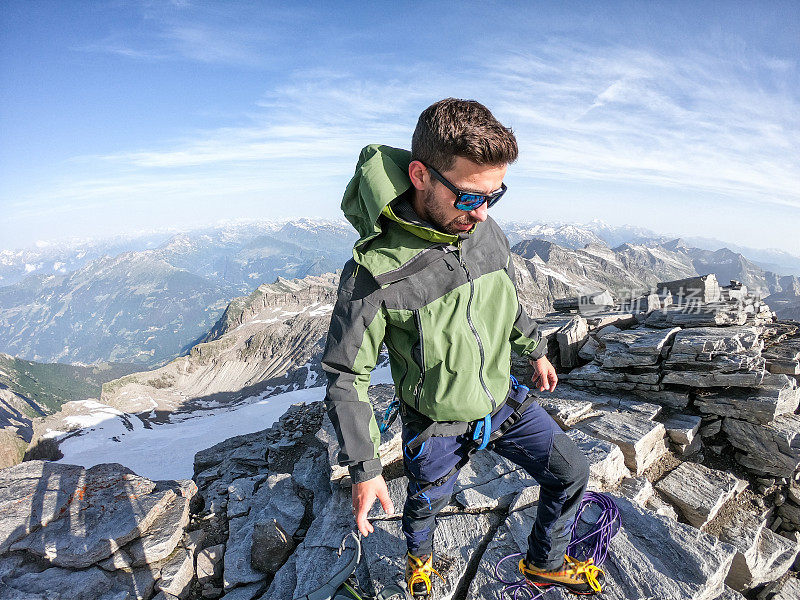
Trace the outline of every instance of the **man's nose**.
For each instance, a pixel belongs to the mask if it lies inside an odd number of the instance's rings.
[[[470,216],[480,222],[484,222],[487,218],[488,214],[488,203],[484,202],[481,206],[469,212]]]

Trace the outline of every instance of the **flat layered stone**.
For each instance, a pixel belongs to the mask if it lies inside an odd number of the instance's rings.
[[[559,348],[561,366],[567,368],[572,367],[578,364],[578,353],[580,349],[586,341],[588,336],[588,327],[585,319],[580,316],[575,316],[568,324],[561,328],[556,333],[556,338]]]
[[[788,359],[766,359],[766,367],[769,372],[777,374],[800,375],[800,360],[796,359],[786,360]]]
[[[672,501],[691,524],[698,528],[702,528],[713,518],[726,502],[743,490],[746,485],[731,474],[722,471],[714,470],[699,464],[684,462],[657,483],[655,487]]]
[[[331,486],[330,477],[331,471],[327,453],[314,447],[309,447],[294,467],[292,474],[293,481],[299,486],[313,493],[313,516],[318,516],[331,494]]]
[[[0,470],[0,539],[0,553],[5,553],[13,543],[20,540],[30,533],[63,516],[75,500],[80,483],[85,476],[85,471],[83,467],[46,461],[35,460],[25,462]]]
[[[723,392],[708,392],[696,395],[694,405],[699,411],[705,414],[713,414],[725,417],[731,417],[756,423],[765,424],[769,423],[780,415],[794,413],[800,404],[800,388],[788,386],[784,388],[772,387],[762,387],[750,390],[727,390]]]
[[[538,402],[556,422],[563,429],[569,429],[580,421],[598,414],[594,408],[594,404],[585,392],[564,391],[565,386],[557,386],[555,391],[539,398]]]
[[[195,574],[194,565],[194,553],[182,547],[179,547],[166,561],[161,568],[161,577],[156,583],[157,588],[167,594],[179,597],[185,597],[189,590],[189,586]]]
[[[126,600],[131,597],[128,587],[120,583],[116,577],[96,567],[75,571],[55,566],[42,571],[6,576],[0,584],[0,597],[10,600]]]
[[[737,419],[727,418],[723,419],[723,429],[732,445],[742,451],[736,457],[738,462],[748,468],[773,476],[791,478],[800,464],[800,415],[790,414],[780,416],[770,423],[765,425],[751,423]]]
[[[176,492],[168,487],[158,488],[155,482],[136,475],[121,465],[111,464],[101,464],[86,470],[73,492],[73,499],[60,518],[50,522],[46,527],[34,531],[21,540],[12,545],[12,550],[25,550],[46,558],[54,565],[73,568],[84,568],[107,558],[118,549],[149,530],[153,523],[166,511],[176,498]]]
[[[636,313],[629,311],[611,310],[609,311],[600,311],[584,315],[591,330],[592,329],[598,329],[613,325],[623,329],[636,323]]]
[[[745,596],[733,589],[725,585],[722,593],[714,600],[746,600]]]
[[[297,555],[296,551],[276,574],[267,590],[263,595],[259,597],[259,600],[270,600],[282,598],[295,598],[294,592],[297,585]]]
[[[671,360],[673,355],[681,355],[692,356],[698,361],[711,361],[717,357],[735,354],[746,354],[750,352],[756,352],[760,353],[763,348],[763,343],[760,339],[761,330],[757,327],[708,327],[682,330],[674,338],[670,355],[667,359],[667,363]]]
[[[593,360],[597,351],[599,347],[599,343],[594,336],[590,335],[586,340],[587,341],[583,344],[578,352],[578,357],[585,361],[589,361]]]
[[[617,411],[603,409],[600,417],[583,421],[577,424],[576,428],[593,437],[609,441],[619,446],[624,454],[626,467],[636,475],[640,474],[651,464],[667,451],[667,445],[665,440],[666,432],[663,424],[654,422],[645,415],[633,410]]]
[[[712,273],[704,275],[663,282],[659,282],[656,287],[663,296],[668,291],[676,304],[680,304],[687,303],[691,304],[700,303],[704,304],[718,301],[721,297],[721,289],[715,274]]]
[[[225,548],[224,544],[219,544],[206,548],[197,553],[196,560],[196,573],[198,580],[201,584],[217,577],[222,574],[222,562]]]
[[[487,510],[508,507],[515,496],[522,490],[529,488],[538,488],[539,484],[522,469],[517,469],[496,479],[480,485],[463,489],[454,494],[456,500],[461,507],[470,510]]]
[[[546,315],[545,317],[541,317],[534,319],[537,323],[539,332],[541,333],[542,339],[549,339],[554,336],[561,329],[566,326],[572,321],[573,317],[558,314],[556,315]]]
[[[670,306],[649,313],[645,321],[646,326],[664,328],[678,326],[684,328],[694,328],[740,326],[746,324],[748,313],[726,303],[704,305],[700,307],[681,305]]]
[[[643,475],[638,477],[629,477],[622,480],[618,489],[619,493],[642,507],[646,507],[646,503],[652,498],[655,492],[651,482]]]
[[[723,373],[719,372],[675,371],[664,370],[661,383],[694,387],[758,387],[764,384],[766,372],[762,370],[747,372]]]
[[[487,452],[481,452],[474,453],[469,461],[460,471],[454,487],[454,493],[469,488],[473,488],[497,480],[505,475],[519,470],[519,467],[507,459],[491,451]]]
[[[673,351],[663,365],[665,369],[670,370],[715,371],[725,373],[731,373],[741,371],[759,370],[764,368],[766,363],[757,349],[746,353],[736,354],[722,354],[716,355],[709,359],[698,359],[696,355],[678,353]]]
[[[732,516],[731,520],[724,524],[719,534],[721,540],[730,544],[738,550],[726,582],[730,587],[741,592],[747,591],[768,582],[777,580],[790,569],[800,550],[800,545],[773,532],[765,526],[765,519],[740,510]]]
[[[618,495],[611,495],[620,511],[623,526],[609,546],[609,558],[603,565],[607,578],[601,597],[616,600],[658,599],[663,600],[713,600],[725,596],[724,580],[727,575],[736,550],[731,546],[690,526],[653,513]],[[535,508],[511,513],[507,521],[498,530],[481,558],[476,574],[470,583],[466,598],[495,598],[502,587],[493,574],[495,566],[502,557],[527,550],[527,538],[535,517]],[[575,597],[558,589],[548,590],[544,598],[565,600]],[[509,559],[508,569],[503,569],[502,574],[510,578],[515,577],[514,559]]]
[[[702,420],[700,416],[691,415],[675,414],[663,422],[668,435],[673,443],[683,445],[691,444],[699,430]]]
[[[610,371],[595,363],[590,363],[574,369],[568,373],[560,374],[560,378],[568,381],[573,384],[577,380],[612,382],[625,382],[625,377],[623,372]]]
[[[575,429],[566,433],[575,443],[588,460],[590,467],[589,488],[598,491],[608,490],[616,486],[621,480],[631,475],[625,464],[625,457],[620,447],[614,443],[594,438],[579,430]]]
[[[131,570],[119,571],[115,573],[117,580],[121,586],[129,588],[131,592],[131,598],[138,600],[150,600],[153,596],[155,589],[155,582],[161,577],[161,569],[156,567],[146,567],[142,568],[135,568]]]
[[[680,410],[687,407],[690,399],[688,392],[663,389],[651,390],[646,391],[634,390],[633,393],[644,398],[649,401],[663,405],[667,407]]]
[[[183,536],[184,530],[189,521],[189,510],[190,498],[178,495],[168,508],[154,522],[145,535],[131,542],[124,547],[124,551],[130,558],[130,566],[137,567],[155,563],[169,556],[175,549]]]
[[[601,342],[603,348],[596,353],[595,360],[602,360],[602,366],[607,369],[656,364],[662,356],[662,352],[672,339],[680,330],[679,328],[663,329],[656,329],[641,327],[601,336]]]

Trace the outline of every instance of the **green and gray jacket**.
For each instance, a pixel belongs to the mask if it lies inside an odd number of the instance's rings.
[[[412,191],[408,170],[410,152],[376,144],[362,149],[355,174],[345,191],[341,209],[360,235],[350,260],[344,265],[322,364],[328,378],[326,405],[340,443],[339,463],[348,466],[354,482],[366,481],[382,473],[378,450],[380,435],[366,391],[383,342],[387,345],[397,398],[434,421],[473,421],[484,417],[506,398],[509,388],[510,350],[536,359],[543,355],[536,323],[525,314],[518,301],[508,240],[491,217],[464,233],[450,236],[418,218],[409,201]]]

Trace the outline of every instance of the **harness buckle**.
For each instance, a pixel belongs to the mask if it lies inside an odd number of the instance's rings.
[[[473,435],[473,441],[482,440],[477,448],[477,451],[481,451],[487,447],[489,443],[491,434],[491,413],[488,413],[483,419],[476,422],[476,426]]]

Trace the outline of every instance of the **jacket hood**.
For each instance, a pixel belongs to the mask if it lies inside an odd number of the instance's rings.
[[[411,156],[409,151],[384,145],[373,144],[363,148],[360,154],[354,175],[346,187],[342,201],[341,207],[346,218],[354,227],[360,236],[354,247],[354,259],[361,264],[366,244],[383,233],[383,225],[379,216],[383,215],[418,237],[433,243],[456,243],[460,236],[444,233],[398,216],[392,203],[412,188],[408,173]]]

